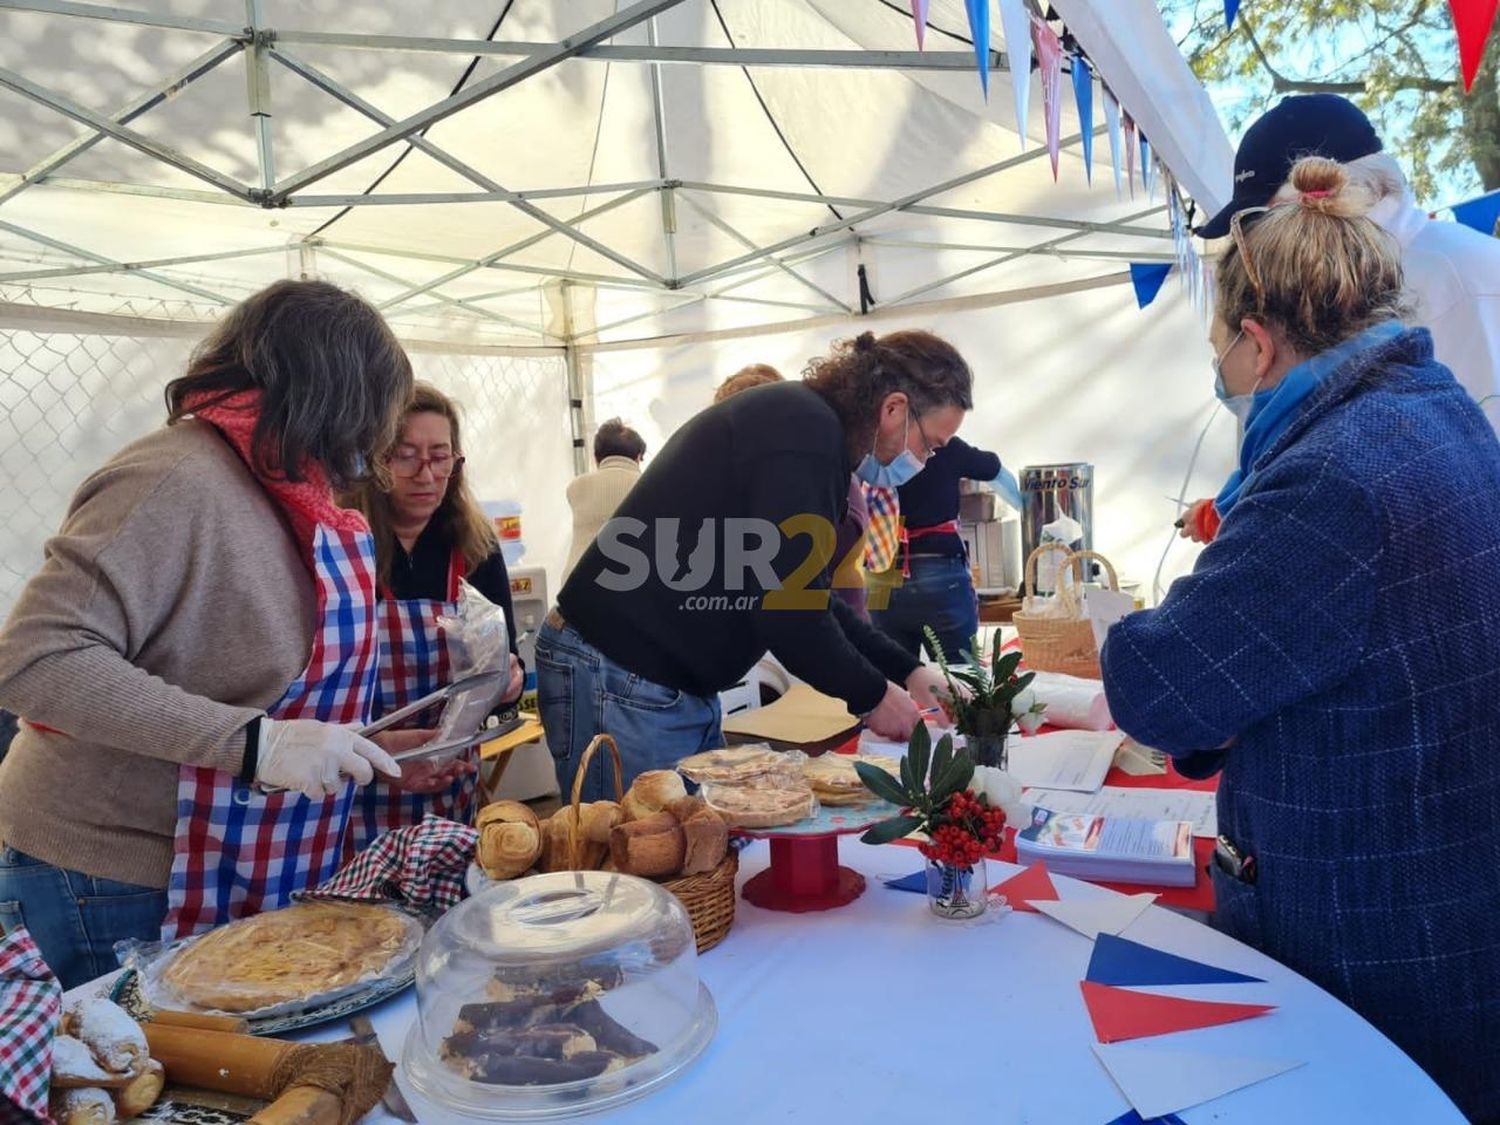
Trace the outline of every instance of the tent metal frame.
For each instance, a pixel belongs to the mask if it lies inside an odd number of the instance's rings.
[[[928,200],[1046,156],[1040,146],[888,201],[673,179],[667,164],[667,128],[660,73],[663,66],[814,67],[924,71],[970,71],[975,63],[969,51],[830,50],[670,46],[657,42],[656,17],[684,0],[637,0],[557,43],[372,35],[277,28],[265,24],[263,0],[245,0],[244,24],[72,0],[0,0],[0,9],[136,25],[217,37],[199,56],[106,115],[13,71],[0,67],[0,86],[81,124],[89,131],[39,160],[17,177],[0,176],[0,207],[35,185],[268,209],[484,204],[506,204],[540,225],[538,232],[474,259],[391,249],[314,236],[276,245],[124,263],[3,220],[1,230],[81,262],[0,274],[0,285],[96,274],[129,274],[225,306],[234,297],[157,270],[302,250],[304,258],[317,252],[402,288],[379,306],[390,315],[405,317],[455,309],[544,339],[574,346],[571,325],[564,339],[485,306],[531,288],[457,296],[443,287],[482,270],[536,276],[561,284],[654,293],[670,304],[588,329],[591,336],[695,303],[725,301],[824,315],[853,315],[854,308],[794,267],[853,244],[942,251],[988,252],[993,257],[885,300],[883,309],[908,303],[958,281],[1030,254],[1087,260],[1172,260],[1170,253],[1067,249],[1069,243],[1095,233],[1169,241],[1170,231],[1135,224],[1166,209],[1159,204],[1107,223],[946,207]],[[646,65],[650,76],[657,179],[623,183],[569,185],[513,192],[428,138],[430,126],[568,60]],[[248,185],[131,128],[133,122],[241,54],[246,66],[246,111],[256,139],[257,183]],[[516,61],[402,119],[392,117],[290,49],[299,45],[391,52],[433,52]],[[272,63],[377,124],[379,131],[280,179],[273,142]],[[402,141],[476,185],[472,192],[317,194],[308,190],[325,178]],[[896,213],[1063,231],[1032,246],[905,240],[866,229],[875,220]],[[107,137],[206,184],[209,190],[71,179],[56,173]],[[657,196],[669,273],[666,277],[582,230],[589,220],[649,195]],[[824,206],[836,217],[766,246],[754,241],[704,203],[715,196],[736,196]],[[675,240],[679,202],[741,247],[742,254],[680,274]],[[627,271],[623,276],[519,263],[511,258],[553,236],[563,237]],[[816,301],[769,300],[731,292],[779,272],[797,281]],[[369,260],[371,255],[454,267],[432,280],[420,283]],[[568,218],[557,218],[538,201],[609,197]],[[613,44],[615,35],[645,24],[646,45]],[[991,51],[994,70],[1009,66],[1002,52]],[[1083,140],[1076,134],[1060,142],[1067,149]]]

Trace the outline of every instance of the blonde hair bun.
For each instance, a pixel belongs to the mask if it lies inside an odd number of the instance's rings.
[[[1358,218],[1366,215],[1375,201],[1368,188],[1352,181],[1343,165],[1329,158],[1310,156],[1301,159],[1291,168],[1287,184],[1277,196],[1277,202],[1295,202],[1307,210],[1344,219]]]

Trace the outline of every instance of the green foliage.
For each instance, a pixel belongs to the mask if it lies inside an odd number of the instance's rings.
[[[985,660],[977,635],[971,640],[969,649],[964,652],[966,667],[954,667],[935,633],[929,628],[924,628],[925,639],[949,687],[950,705],[957,731],[966,735],[981,735],[1010,729],[1014,699],[1027,689],[1035,678],[1035,673],[1016,674],[1023,655],[1019,651],[1003,655],[1000,632],[996,630],[991,651]]]
[[[1195,73],[1209,87],[1234,136],[1286,93],[1331,92],[1349,97],[1372,117],[1386,145],[1406,169],[1418,198],[1436,207],[1500,186],[1500,110],[1496,90],[1496,70],[1500,63],[1500,36],[1493,36],[1474,92],[1466,99],[1459,79],[1456,43],[1446,0],[1243,0],[1233,32],[1225,31],[1223,0],[1158,0],[1160,9]]]
[[[918,722],[910,740],[907,753],[901,763],[901,778],[899,782],[882,769],[861,761],[854,764],[859,777],[877,796],[905,810],[902,815],[878,822],[860,837],[864,843],[885,844],[920,830],[929,834],[953,795],[966,789],[973,777],[975,764],[966,749],[954,749],[952,737],[944,734],[934,749],[926,725]]]

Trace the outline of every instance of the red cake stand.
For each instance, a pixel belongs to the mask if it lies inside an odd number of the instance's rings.
[[[864,876],[838,863],[838,837],[861,832],[879,821],[900,815],[901,810],[891,803],[875,800],[864,806],[822,807],[816,816],[787,826],[761,829],[735,829],[736,836],[770,840],[771,867],[748,880],[742,890],[744,899],[764,909],[793,912],[821,911],[846,905],[864,893],[866,882]]]

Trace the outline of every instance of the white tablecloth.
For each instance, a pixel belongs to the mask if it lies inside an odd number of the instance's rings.
[[[700,972],[719,1006],[719,1032],[702,1057],[665,1089],[596,1120],[647,1125],[669,1122],[892,1122],[934,1119],[1103,1125],[1130,1108],[1090,1049],[1095,1040],[1079,989],[1092,949],[1091,941],[1039,914],[1010,913],[997,922],[946,922],[929,914],[924,896],[884,888],[878,877],[909,874],[922,862],[913,849],[867,847],[848,837],[841,841],[842,861],[870,878],[866,894],[844,909],[801,915],[763,911],[740,899],[736,924],[724,943],[701,958]],[[1349,1122],[1463,1122],[1462,1116],[1426,1075],[1368,1023],[1319,988],[1244,945],[1175,913],[1153,906],[1122,935],[1168,951],[1264,978],[1267,983],[1152,990],[1199,998],[1276,1004],[1275,1013],[1234,1024],[1136,1041],[1142,1048],[1306,1060],[1307,1066],[1181,1113],[1188,1123]],[[410,991],[370,1013],[389,1058],[398,1059],[416,1009]],[[460,1120],[425,1102],[403,1081],[403,1089],[421,1123]],[[758,841],[743,856],[741,879],[765,869],[769,847]],[[1085,884],[1057,879],[1064,900],[1109,893]],[[310,1039],[340,1039],[349,1029],[338,1025],[309,1034]],[[991,861],[991,882],[1015,869]]]

